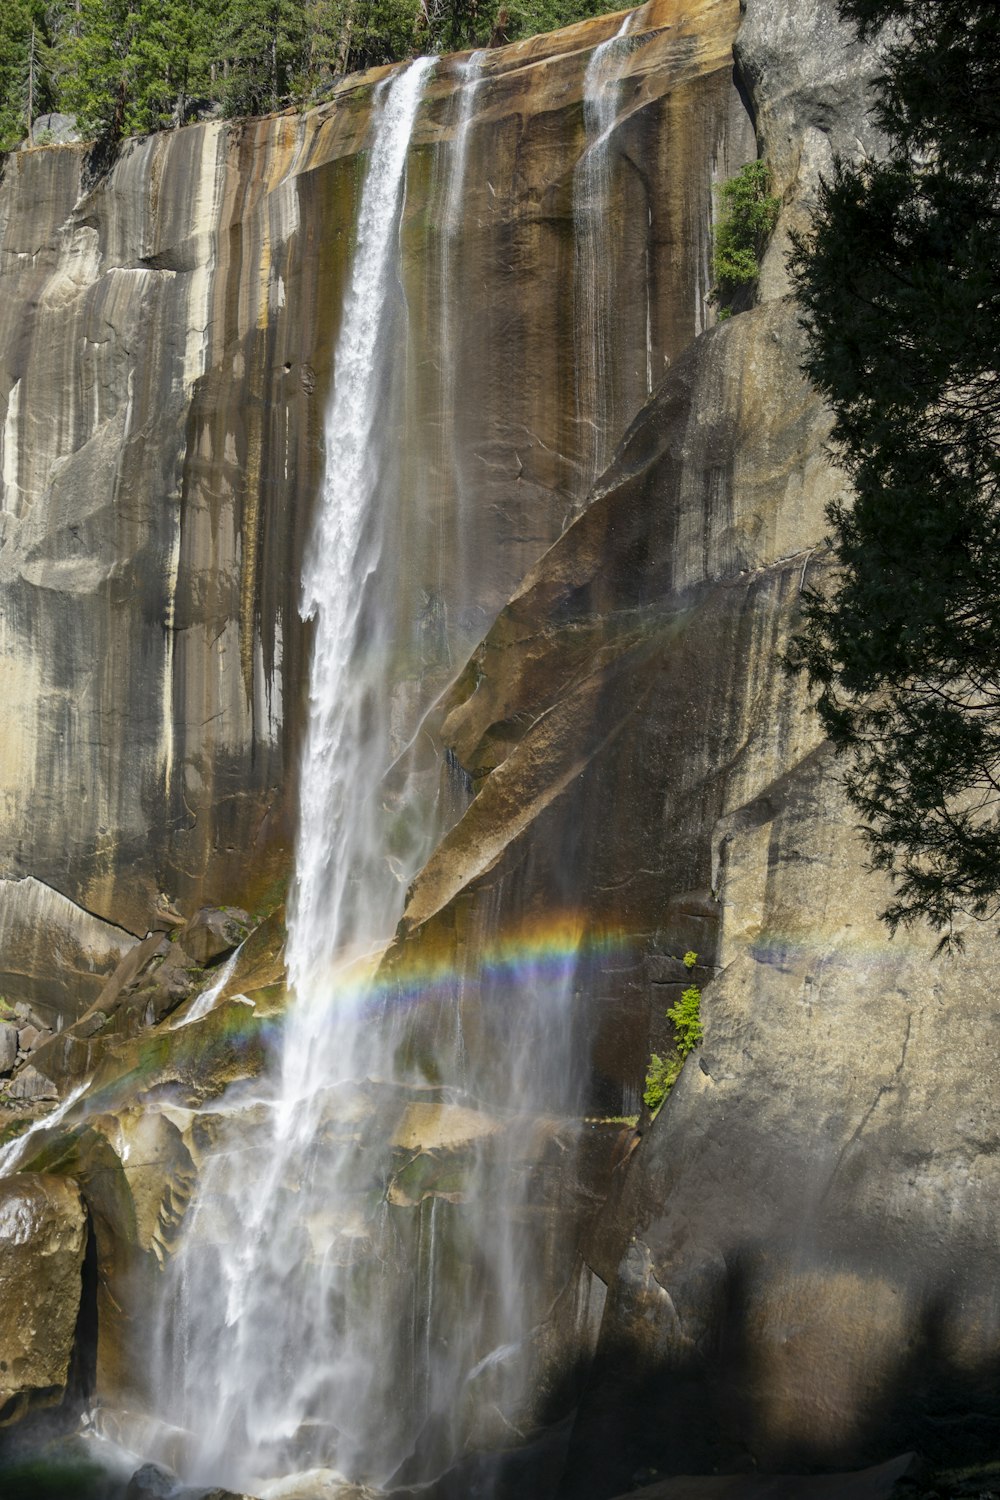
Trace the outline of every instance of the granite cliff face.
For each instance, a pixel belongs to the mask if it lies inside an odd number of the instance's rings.
[[[413,500],[400,536],[399,613],[415,620],[394,712],[401,749],[412,737],[416,678],[442,688],[424,728],[449,772],[450,824],[414,882],[378,982],[413,1015],[408,1044],[422,1087],[392,1094],[375,1083],[328,1108],[323,1129],[358,1140],[379,1120],[394,1151],[385,1211],[420,1254],[424,1206],[440,1205],[459,1246],[470,1173],[504,1140],[503,1059],[511,1055],[517,955],[542,931],[570,955],[575,1053],[589,1122],[579,1142],[562,1120],[540,1118],[502,1167],[532,1183],[523,1214],[539,1225],[531,1397],[517,1413],[522,1437],[553,1432],[498,1481],[576,1500],[605,1500],[655,1473],[873,1463],[913,1445],[937,1457],[985,1452],[996,1436],[1000,1319],[994,1267],[1000,1041],[992,1000],[989,934],[970,932],[964,958],[933,960],[929,934],[889,940],[874,915],[881,903],[802,685],[780,668],[803,588],[824,580],[824,506],[843,486],[827,455],[828,416],[799,373],[802,345],[782,254],[834,152],[878,151],[864,113],[877,62],[836,23],[834,1],[651,2],[629,27],[619,159],[602,272],[615,312],[603,370],[578,359],[578,316],[595,298],[578,245],[582,96],[593,50],[620,29],[614,16],[490,54],[479,66],[461,199],[453,187],[458,61],[439,62],[417,123],[401,230],[409,337],[389,410],[401,424],[400,483]],[[91,1221],[92,1396],[104,1405],[106,1426],[182,1465],[184,1434],[159,1430],[136,1345],[208,1163],[258,1139],[228,1086],[265,1068],[285,996],[280,907],[221,971],[243,928],[208,954],[180,926],[202,900],[273,908],[287,866],[309,633],[298,621],[298,575],[322,467],[321,421],[374,78],[361,78],[305,117],[200,127],[132,146],[106,175],[76,146],[11,158],[0,186],[5,364],[0,650],[11,730],[3,742],[3,983],[64,1027],[32,1053],[33,1069],[64,1092],[97,1069],[77,1113],[24,1145],[24,1183],[78,1183]],[[754,308],[715,328],[705,303],[711,184],[755,152],[750,116],[784,202]],[[648,1056],[670,1037],[664,1011],[690,980],[684,952],[696,951],[706,1033],[662,1111],[631,1132],[610,1120],[638,1109]],[[480,1452],[511,1442],[487,1401],[465,1435]],[[442,1498],[495,1482],[471,1459],[441,1484]],[[451,1049],[475,1084],[459,1099],[437,1071]],[[44,949],[62,921],[70,960],[46,966]],[[66,1379],[61,1343],[45,1395]],[[473,310],[455,284],[489,291]],[[66,1264],[79,1253],[70,1205]],[[501,951],[501,980],[480,980]]]
[[[130,143],[107,170],[81,145],[8,157],[0,186],[1,676],[7,722],[0,755],[0,878],[40,880],[91,913],[142,937],[164,895],[188,913],[204,899],[257,905],[287,868],[308,641],[298,614],[301,562],[323,466],[323,415],[375,76],[350,81],[319,110],[240,125],[210,124]],[[464,62],[439,62],[420,112],[402,229],[408,334],[394,410],[400,414],[400,484],[410,498],[400,542],[400,610],[415,619],[412,676],[451,675],[525,571],[579,508],[597,466],[663,370],[705,325],[711,185],[753,148],[730,74],[735,4],[658,0],[639,14],[620,85],[626,97],[601,275],[614,287],[617,313],[602,411],[575,375],[574,309],[586,293],[573,237],[582,191],[573,174],[585,140],[581,96],[589,56],[621,23],[613,16],[486,55],[477,75],[459,216],[452,179]],[[412,707],[400,689],[399,743],[413,733]],[[479,558],[472,595],[462,556]]]

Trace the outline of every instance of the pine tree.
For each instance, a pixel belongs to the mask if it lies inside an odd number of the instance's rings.
[[[31,134],[34,119],[53,107],[52,59],[46,15],[38,0],[5,0],[0,12],[0,150],[12,149]]]
[[[960,912],[983,920],[1000,914],[1000,260],[1000,13],[994,0],[842,0],[841,10],[868,38],[885,22],[899,23],[878,88],[876,117],[890,144],[884,161],[838,166],[823,188],[812,235],[799,240],[792,263],[808,332],[807,372],[834,409],[834,445],[855,497],[830,507],[835,580],[830,590],[809,595],[795,657],[819,692],[817,707],[827,732],[847,758],[846,789],[861,818],[872,865],[894,876],[895,895],[883,915],[892,929],[924,917],[949,945]]]
[[[212,13],[206,0],[80,0],[64,28],[59,53],[62,77],[60,104],[76,116],[82,133],[113,141],[129,134],[144,133],[184,122],[191,95],[205,95],[211,86]]]
[[[221,57],[224,71],[223,102],[227,115],[259,114],[279,109],[297,94],[296,83],[304,69],[308,55],[305,7],[303,0],[230,0],[221,43]]]

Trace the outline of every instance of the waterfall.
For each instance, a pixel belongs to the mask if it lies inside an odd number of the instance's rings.
[[[490,1453],[528,1437],[539,1418],[533,1402],[546,1361],[558,1369],[552,1286],[573,1287],[575,1251],[554,1243],[545,1192],[568,1194],[584,1076],[575,1011],[580,927],[573,917],[501,934],[497,913],[518,909],[518,890],[507,888],[477,908],[457,963],[431,976],[396,969],[372,979],[403,907],[406,886],[429,852],[436,830],[424,810],[426,771],[410,780],[400,751],[430,705],[416,694],[419,622],[405,618],[404,506],[428,503],[428,480],[404,466],[412,370],[402,258],[409,145],[432,61],[423,59],[390,76],[377,90],[325,429],[326,477],[303,579],[303,610],[314,630],[287,955],[292,994],[276,1064],[262,1079],[236,1086],[199,1114],[200,1183],[179,1253],[169,1262],[156,1359],[158,1409],[169,1435],[160,1455],[175,1461],[180,1440],[186,1479],[267,1495],[269,1483],[306,1470],[378,1487],[431,1480],[464,1452]],[[434,450],[456,530],[475,487],[464,479],[453,413],[461,378],[456,356],[466,302],[455,281],[470,132],[485,59],[476,53],[463,64],[437,228],[440,390],[445,411]],[[597,171],[614,115],[596,53],[588,73],[590,161],[579,180],[592,298],[588,330],[605,327],[598,277]],[[459,569],[452,598],[477,599],[477,573],[490,565],[460,540],[442,553]],[[552,912],[570,908],[570,888],[552,891]],[[463,651],[462,625],[445,624]]]
[[[355,1082],[392,1070],[364,983],[364,967],[391,935],[410,871],[388,860],[380,786],[390,761],[388,721],[394,614],[393,568],[383,565],[383,542],[394,530],[393,466],[381,425],[393,401],[394,353],[406,318],[395,259],[408,147],[431,60],[420,59],[381,85],[375,98],[373,130],[334,365],[334,387],[326,424],[326,479],[303,585],[303,614],[315,622],[307,730],[300,775],[300,826],[289,925],[288,970],[295,998],[286,1023],[280,1073],[244,1101],[230,1099],[215,1117],[220,1149],[209,1160],[182,1250],[171,1269],[175,1307],[164,1335],[162,1404],[169,1420],[196,1435],[189,1466],[194,1478],[246,1484],[317,1463],[351,1473],[381,1469],[378,1451],[383,1414],[365,1400],[391,1350],[372,1348],[362,1252],[369,1244],[360,1200],[371,1193],[351,1145],[351,1126],[364,1111]],[[330,1094],[337,1095],[334,1127],[345,1135],[330,1147]]]
[[[594,48],[583,78],[583,112],[586,146],[574,172],[573,203],[576,256],[577,403],[578,420],[592,427],[590,481],[602,472],[610,458],[609,441],[616,441],[623,426],[611,356],[615,289],[608,253],[613,171],[612,138],[617,122],[620,88],[619,63],[630,47],[626,39],[637,12],[627,13],[616,35]]]

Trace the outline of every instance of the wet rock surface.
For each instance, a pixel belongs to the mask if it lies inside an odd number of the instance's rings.
[[[65,1391],[81,1299],[81,1273],[86,1241],[86,1213],[75,1183],[68,1179],[33,1173],[0,1180],[0,1426],[16,1421],[33,1408],[59,1403]]]
[[[902,1500],[902,1496],[913,1488],[919,1467],[912,1455],[907,1454],[876,1467],[851,1473],[777,1476],[743,1475],[680,1476],[630,1490],[629,1494],[639,1500]]]
[[[196,913],[184,926],[178,936],[179,945],[197,965],[204,966],[214,960],[229,954],[246,938],[249,928],[249,919],[246,912],[235,908],[216,909],[204,908]]]

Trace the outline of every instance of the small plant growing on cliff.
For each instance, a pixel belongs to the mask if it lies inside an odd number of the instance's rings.
[[[711,299],[719,305],[719,318],[731,316],[731,301],[739,289],[753,284],[759,275],[761,256],[776,223],[780,207],[780,198],[771,195],[771,173],[764,161],[757,160],[745,164],[737,174],[719,187],[718,194],[721,205],[721,216],[716,227],[713,255],[713,275],[716,283]]]
[[[654,1053],[651,1057],[645,1080],[644,1102],[654,1113],[659,1109],[680,1073],[683,1060],[674,1053],[664,1058]]]
[[[703,1026],[700,1015],[701,990],[692,984],[683,991],[679,1000],[665,1012],[667,1017],[673,1024],[676,1038],[673,1050],[664,1057],[654,1053],[650,1059],[645,1081],[644,1102],[655,1113],[660,1107],[679,1076],[684,1060],[703,1038]],[[697,962],[697,955],[688,951],[682,960],[689,969]]]
[[[682,1061],[703,1038],[703,1027],[700,1016],[700,1004],[701,992],[697,986],[690,986],[683,991],[680,1000],[665,1013],[674,1025],[677,1035],[676,1049]]]
[[[683,955],[682,961],[685,967],[689,969],[694,968],[697,963],[698,956],[696,952],[689,950]]]

